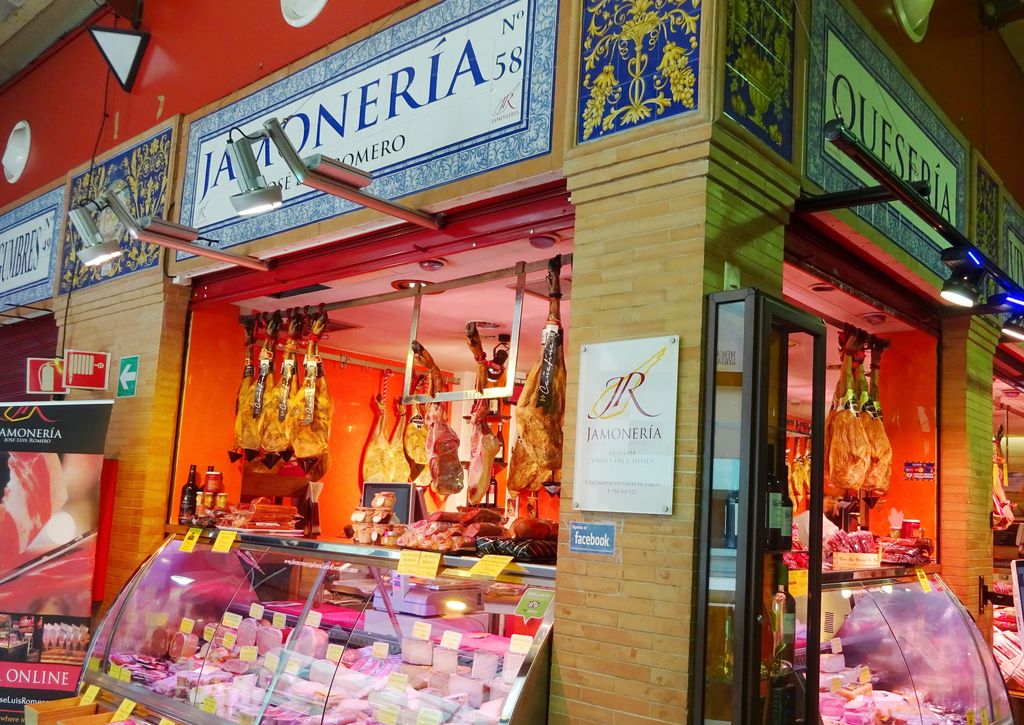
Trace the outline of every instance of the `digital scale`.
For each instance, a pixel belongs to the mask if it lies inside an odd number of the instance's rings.
[[[464,582],[438,579],[427,580],[394,574],[390,594],[391,604],[395,612],[425,617],[466,614],[483,609],[484,590],[480,583],[468,581]],[[386,611],[386,605],[379,589],[374,596],[374,608],[380,611]]]

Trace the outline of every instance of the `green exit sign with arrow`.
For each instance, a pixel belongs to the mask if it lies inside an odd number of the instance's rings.
[[[118,369],[116,397],[118,398],[135,397],[139,368],[139,355],[120,357]]]

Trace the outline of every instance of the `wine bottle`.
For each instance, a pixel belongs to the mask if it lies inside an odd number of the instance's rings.
[[[783,499],[787,496],[773,470],[769,470],[767,477],[766,526],[765,544],[768,551],[778,551],[782,549]]]
[[[197,502],[197,498],[199,490],[196,484],[196,465],[192,464],[186,481],[182,488],[179,507],[179,524],[184,525],[191,525],[192,521],[192,517],[196,514]]]

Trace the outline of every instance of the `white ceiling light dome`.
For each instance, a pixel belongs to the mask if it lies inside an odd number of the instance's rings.
[[[2,159],[2,163],[6,180],[12,184],[18,181],[26,167],[31,145],[31,133],[29,123],[25,120],[20,120],[14,127],[9,135]]]
[[[313,21],[320,13],[326,5],[327,0],[281,0],[281,12],[286,22],[293,27],[302,27]]]
[[[902,27],[913,42],[921,42],[927,32],[929,15],[935,0],[893,0],[897,17]]]

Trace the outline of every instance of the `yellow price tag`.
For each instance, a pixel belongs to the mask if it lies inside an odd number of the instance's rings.
[[[231,632],[227,632],[222,638],[223,642],[223,646],[229,649],[233,648],[236,642],[237,637],[235,633]]]
[[[249,612],[249,616],[254,619],[261,620],[264,615],[264,608],[261,604],[257,603],[250,604]]]
[[[795,598],[807,596],[808,588],[808,571],[805,569],[795,569],[789,571],[788,577],[789,585],[789,593]]]
[[[843,650],[842,642],[840,638],[836,637],[830,640],[831,650],[832,654],[842,654]]]
[[[462,633],[454,630],[446,630],[442,635],[440,646],[449,649],[458,650],[461,644]]]
[[[310,610],[307,615],[306,619],[306,623],[309,627],[319,628],[322,620],[322,612],[314,610]]]
[[[161,718],[159,721],[159,725],[176,725],[174,722],[166,718]]]
[[[399,564],[397,570],[397,574],[411,576],[415,575],[419,566],[420,556],[420,552],[413,550],[401,550],[400,555]]]
[[[923,568],[918,567],[914,570],[924,593],[928,593],[932,591],[932,588],[925,572]]]
[[[509,651],[516,654],[527,654],[533,643],[533,639],[531,636],[518,634],[513,634],[511,638]]]
[[[161,627],[166,625],[168,621],[168,614],[165,612],[147,612],[145,618],[147,627]]]
[[[123,682],[130,682],[132,678],[132,674],[130,670],[126,668],[121,668],[119,675],[119,679]]]
[[[244,646],[240,648],[239,659],[244,662],[256,662],[258,658],[258,648],[255,646]]]
[[[973,709],[969,709],[966,713],[966,721],[967,725],[975,725],[976,720],[975,713]]]
[[[870,670],[868,666],[861,666],[859,672],[859,679],[860,683],[865,684],[870,682],[871,678],[871,674]]]
[[[987,706],[982,706],[981,711],[981,725],[990,725],[988,713]]]
[[[373,644],[371,653],[374,658],[381,659],[388,658],[390,650],[387,642],[378,641]]]
[[[299,659],[289,658],[286,663],[284,670],[286,674],[295,675],[299,673],[301,665]]]
[[[194,619],[188,618],[183,618],[180,623],[179,630],[184,633],[188,634],[192,633],[195,623]]]
[[[201,705],[201,710],[207,713],[212,714],[216,714],[216,700],[211,696],[207,696],[203,701]]]
[[[94,656],[90,658],[88,665],[88,669],[92,671],[98,671],[101,663],[101,661],[99,657]]]
[[[270,652],[265,656],[264,661],[264,667],[270,670],[276,671],[279,663],[279,657],[275,652]]]
[[[80,699],[79,704],[83,706],[91,704],[95,701],[99,691],[99,687],[95,685],[89,685],[85,690]]]
[[[423,621],[416,621],[413,626],[412,631],[412,638],[426,641],[430,640],[431,634],[431,624]]]
[[[443,713],[439,710],[428,708],[420,708],[417,713],[416,725],[441,725],[443,722]]]
[[[337,664],[340,660],[343,652],[343,647],[337,643],[333,643],[328,646],[326,653],[326,659]]]
[[[121,681],[121,666],[111,663],[108,670],[108,676],[115,680]]]
[[[228,612],[222,616],[222,622],[225,626],[236,629],[239,627],[242,621],[242,617],[236,613]]]
[[[491,555],[486,555],[470,568],[469,573],[472,576],[478,576],[492,579],[496,579],[501,573],[512,561],[513,557],[509,556]]]
[[[116,710],[112,719],[114,722],[127,719],[131,714],[134,709],[136,703],[129,699],[125,698]]]
[[[384,725],[397,725],[400,711],[397,705],[391,704],[387,704],[381,707],[376,718]]]
[[[834,693],[839,691],[841,689],[842,681],[840,677],[832,677],[830,681],[830,691]]]
[[[420,552],[419,557],[419,561],[414,573],[417,576],[425,578],[436,578],[441,561],[441,554],[436,552]]]
[[[230,549],[236,538],[238,532],[225,530],[220,530],[217,535],[211,550],[217,553],[227,553]]]
[[[210,624],[204,627],[203,635],[203,639],[207,641],[211,641],[214,639],[216,631],[216,625]]]
[[[404,692],[408,684],[409,678],[406,674],[398,672],[393,672],[388,676],[387,683],[387,688],[393,690]]]
[[[280,612],[274,612],[272,619],[272,623],[274,627],[279,628],[284,628],[287,622],[285,614]]]
[[[202,529],[193,527],[189,529],[179,547],[179,551],[183,553],[189,553],[193,552],[195,547],[199,540],[202,534]]]

